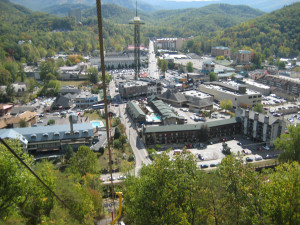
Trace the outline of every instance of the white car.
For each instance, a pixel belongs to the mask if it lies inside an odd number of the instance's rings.
[[[263,159],[262,158],[261,156],[256,156],[255,159],[255,161],[259,161]]]
[[[270,147],[268,146],[264,146],[262,147],[264,150],[268,150],[266,151],[270,150]]]

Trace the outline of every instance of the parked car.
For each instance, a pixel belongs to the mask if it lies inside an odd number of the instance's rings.
[[[198,154],[198,158],[203,161],[204,159],[204,157],[200,154]]]
[[[214,163],[213,163],[209,165],[211,166],[209,167],[216,167],[218,165]]]
[[[270,147],[268,146],[264,146],[262,147],[264,150],[268,150],[266,151],[270,150]]]
[[[239,142],[236,144],[242,146],[242,144],[243,143]]]
[[[206,164],[201,164],[200,166],[202,169],[207,168],[208,168],[208,165]]]
[[[261,147],[258,146],[257,149],[258,151],[262,151]]]
[[[253,159],[249,157],[247,157],[246,160],[248,162],[253,162]]]
[[[263,159],[262,158],[261,156],[256,156],[255,159],[255,161],[259,161]]]

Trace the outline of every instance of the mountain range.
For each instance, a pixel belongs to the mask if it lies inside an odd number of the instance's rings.
[[[243,4],[261,10],[265,12],[270,12],[277,9],[281,8],[286,5],[289,5],[295,2],[297,2],[300,0],[242,0],[244,1],[238,0],[154,0],[148,1],[144,0],[142,1],[138,0],[138,9],[147,12],[152,12],[158,10],[176,9],[191,8],[197,8],[209,5],[214,3],[225,4],[238,5]],[[94,0],[37,0],[12,0],[12,2],[17,3],[26,7],[32,10],[40,10],[54,5],[71,4],[81,4],[91,6],[95,6],[96,1]],[[135,9],[136,4],[134,0],[102,0],[102,3],[115,4],[127,8],[131,9]]]

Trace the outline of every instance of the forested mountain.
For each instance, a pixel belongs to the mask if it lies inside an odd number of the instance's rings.
[[[274,54],[282,57],[295,56],[299,55],[300,45],[300,27],[299,23],[300,15],[300,2],[298,2],[268,14],[266,14],[256,19],[250,20],[237,26],[225,30],[220,35],[216,37],[216,42],[217,42],[226,46],[230,46],[234,48],[240,48],[244,46],[250,47],[257,52],[263,52],[266,57]]]
[[[1,20],[0,26],[4,24],[2,23],[8,21],[16,20],[23,16],[30,14],[31,12],[30,10],[20,5],[17,5],[12,3],[8,0],[0,0],[0,22]]]
[[[281,8],[284,6],[289,5],[293,3],[298,2],[298,0],[241,0],[192,0],[194,1],[188,0],[152,0],[148,2],[152,4],[158,6],[162,9],[170,10],[171,9],[195,8],[202,7],[212,4],[212,3],[223,4],[239,5],[241,4],[245,5],[261,10],[265,12],[270,12]]]
[[[41,12],[43,12],[51,14],[62,17],[64,17],[68,16],[68,14],[69,10],[74,9],[78,9],[85,10],[89,8],[91,8],[91,6],[82,4],[63,4],[61,5],[55,5],[45,8],[41,9]]]
[[[237,25],[244,21],[261,16],[264,12],[246,6],[240,5],[236,6],[225,4],[213,4],[208,6],[200,8],[183,9],[179,10],[159,11],[152,13],[151,16],[153,19],[153,25],[157,27],[158,33],[153,36],[160,36],[173,35],[186,37],[187,36],[194,35],[207,34],[208,32],[212,32],[220,30]]]
[[[43,10],[43,9],[55,6],[66,4],[70,5],[73,4],[81,4],[86,5],[90,7],[95,7],[96,3],[96,0],[42,0],[44,1],[38,0],[13,0],[11,1],[21,5],[22,5],[29,8],[29,9],[36,10]],[[115,4],[125,8],[131,9],[135,10],[136,6],[136,0],[101,0],[102,4]],[[157,10],[158,8],[148,3],[148,1],[142,1],[138,0],[138,10],[141,10],[147,12],[151,12]]]

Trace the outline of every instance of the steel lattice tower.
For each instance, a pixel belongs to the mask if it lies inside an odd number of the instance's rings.
[[[134,25],[134,58],[135,76],[135,80],[137,80],[139,76],[140,72],[140,25],[144,24],[140,19],[137,14],[137,1],[136,4],[136,15],[133,20],[133,21],[128,24]]]

